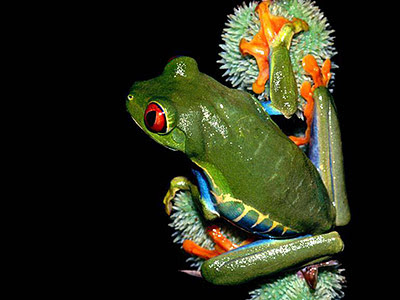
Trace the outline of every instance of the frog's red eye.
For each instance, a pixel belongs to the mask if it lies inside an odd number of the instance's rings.
[[[153,132],[158,133],[165,133],[167,129],[167,122],[164,110],[161,106],[153,102],[151,102],[147,107],[144,116],[145,123],[148,129]]]

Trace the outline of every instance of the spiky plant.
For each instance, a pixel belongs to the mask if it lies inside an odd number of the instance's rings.
[[[278,299],[285,300],[310,299],[308,300],[319,299],[329,300],[332,299],[341,299],[344,295],[342,288],[346,278],[340,274],[344,270],[333,268],[321,269],[318,276],[318,284],[315,291],[310,290],[305,281],[294,271],[283,274],[278,277],[271,278],[257,289],[250,292],[250,300],[267,300]],[[189,192],[180,192],[176,196],[173,202],[173,212],[171,216],[172,221],[170,225],[175,231],[173,235],[175,243],[182,244],[184,240],[189,239],[206,248],[211,249],[215,246],[205,230],[206,223],[198,211]],[[239,243],[246,239],[246,234],[242,231],[225,222],[219,224],[222,233],[235,243]],[[191,257],[187,259],[191,266],[199,270],[204,260],[197,258]]]
[[[325,300],[334,299],[341,299],[344,295],[342,287],[345,282],[345,277],[340,274],[343,270],[339,269],[335,269],[331,270],[321,270],[318,275],[318,282],[317,289],[313,291],[304,283],[304,279],[300,278],[297,274],[285,274],[280,277],[275,278],[254,291],[250,292],[251,300],[284,300],[321,299]]]
[[[271,3],[269,7],[270,11],[273,15],[282,16],[290,20],[294,17],[301,19],[307,22],[309,26],[309,30],[301,33],[294,36],[290,49],[290,55],[294,72],[298,87],[305,81],[309,79],[302,68],[301,63],[302,58],[308,54],[312,54],[320,65],[326,59],[331,59],[336,53],[333,43],[333,32],[326,18],[313,1],[307,0],[276,0]],[[221,59],[217,62],[221,64],[220,68],[226,70],[223,76],[227,76],[227,81],[231,82],[232,86],[250,92],[261,100],[269,93],[269,81],[267,81],[264,93],[257,95],[252,92],[252,85],[258,75],[258,69],[256,61],[254,57],[250,55],[244,56],[240,53],[239,46],[240,40],[243,38],[250,41],[260,28],[260,21],[255,9],[259,2],[250,2],[234,9],[234,13],[228,16],[228,20],[222,34],[223,43],[219,46],[223,49],[220,55]],[[331,85],[334,78],[334,72],[332,72]],[[338,67],[333,63],[332,68]]]
[[[175,243],[182,244],[184,240],[188,239],[205,248],[210,249],[214,248],[214,243],[210,237],[206,232],[206,226],[204,218],[199,213],[195,205],[192,200],[191,194],[188,192],[182,192],[177,194],[174,200],[173,212],[171,216],[172,223],[169,225],[175,229],[173,235]],[[217,222],[217,225],[221,228],[221,232],[235,244],[239,244],[245,240],[247,235],[243,232],[238,230],[232,226],[225,222]],[[187,259],[192,264],[189,266],[200,269],[203,260],[197,257],[191,257]]]

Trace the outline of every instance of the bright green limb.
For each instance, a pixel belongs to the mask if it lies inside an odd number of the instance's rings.
[[[315,107],[314,118],[316,123],[315,126],[319,129],[315,130],[314,138],[318,141],[317,167],[320,173],[322,179],[327,189],[336,211],[336,226],[345,226],[350,220],[350,211],[347,198],[344,177],[343,160],[341,136],[337,113],[333,98],[327,87],[321,86],[314,90],[313,96],[315,103]]]
[[[164,198],[163,202],[165,206],[166,214],[170,215],[172,208],[172,201],[176,195],[180,191],[189,191],[194,202],[198,207],[201,211],[203,216],[208,220],[213,220],[220,216],[214,211],[211,211],[208,207],[207,202],[202,198],[200,194],[197,186],[190,182],[187,178],[183,177],[176,177],[171,180],[170,187],[167,193]]]
[[[176,177],[172,179],[170,183],[170,187],[167,193],[164,198],[163,202],[165,206],[165,210],[169,216],[172,210],[172,202],[171,202],[179,191],[189,191],[191,194],[193,199],[197,199],[200,197],[199,192],[196,186],[190,182],[187,178],[183,177]]]
[[[285,117],[289,118],[298,110],[298,90],[290,56],[289,50],[292,39],[295,33],[297,33],[303,30],[308,30],[308,26],[307,23],[298,19],[292,23],[288,23],[284,25],[275,39],[271,46],[272,46],[270,60],[270,94],[271,106],[280,111]]]
[[[292,22],[286,23],[281,29],[278,34],[274,39],[271,46],[274,48],[281,45],[285,46],[287,50],[289,50],[291,43],[292,40],[294,35],[302,31],[308,31],[309,27],[307,23],[303,20],[299,19],[296,19]]]
[[[201,269],[202,275],[206,280],[214,284],[223,285],[232,285],[239,284],[254,279],[258,277],[272,274],[297,266],[302,266],[318,259],[335,254],[343,250],[343,242],[337,232],[330,232],[330,233],[297,239],[285,240],[279,240],[267,243],[257,243],[234,250],[210,259],[203,264]]]

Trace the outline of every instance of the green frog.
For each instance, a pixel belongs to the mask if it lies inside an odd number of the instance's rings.
[[[335,199],[327,188],[317,168],[302,150],[282,132],[255,97],[244,91],[228,88],[200,71],[195,60],[189,57],[178,57],[169,62],[161,75],[153,79],[134,83],[127,98],[127,108],[133,120],[150,137],[165,147],[185,153],[194,164],[193,171],[198,180],[197,186],[184,177],[174,178],[164,201],[167,213],[171,212],[172,200],[179,191],[189,191],[207,221],[222,218],[256,237],[254,242],[236,248],[214,230],[213,237],[219,251],[203,249],[190,241],[185,241],[183,248],[189,253],[207,258],[201,269],[202,277],[215,284],[228,285],[237,284],[292,268],[303,267],[321,262],[343,250],[343,243],[338,233],[332,229],[337,225],[346,225],[349,219],[347,199]],[[344,184],[341,178],[335,186]],[[334,168],[342,167],[335,163]],[[324,167],[331,168],[332,164]]]

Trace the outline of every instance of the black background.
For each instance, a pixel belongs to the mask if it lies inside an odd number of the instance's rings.
[[[65,17],[67,24],[63,29],[65,39],[58,44],[68,54],[61,60],[62,67],[74,72],[68,83],[63,82],[65,94],[75,103],[75,114],[68,119],[77,127],[65,157],[65,167],[73,170],[67,189],[61,192],[75,199],[65,206],[72,213],[65,231],[65,246],[69,254],[65,259],[70,273],[61,292],[75,294],[78,287],[81,295],[99,295],[114,298],[129,297],[157,298],[159,294],[177,299],[203,298],[216,299],[224,297],[232,299],[248,299],[248,292],[255,286],[217,287],[177,271],[188,268],[187,256],[172,240],[168,217],[164,212],[162,200],[172,177],[190,174],[190,164],[183,154],[171,151],[155,143],[137,128],[125,109],[125,97],[133,82],[158,76],[169,59],[176,55],[187,55],[196,59],[201,71],[225,83],[218,63],[222,30],[229,14],[244,1],[234,1],[213,1],[183,2],[169,1],[122,4],[98,3],[89,7],[71,6]],[[334,95],[341,122],[347,186],[353,221],[348,226],[339,229],[346,246],[339,258],[346,270],[347,284],[345,299],[355,299],[365,295],[372,295],[376,288],[375,277],[382,278],[380,273],[370,268],[375,243],[371,239],[371,229],[380,224],[379,218],[370,223],[373,205],[368,205],[366,200],[374,197],[367,188],[371,176],[365,168],[365,146],[372,131],[365,132],[365,117],[371,113],[367,110],[371,98],[360,89],[362,76],[366,76],[364,50],[360,48],[365,40],[363,33],[353,28],[363,20],[359,7],[349,5],[348,1],[316,1],[335,31],[335,45],[339,54],[331,58],[337,65]],[[81,127],[75,120],[83,121]],[[80,188],[79,197],[74,193]],[[77,88],[71,90],[67,84]]]

